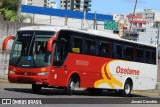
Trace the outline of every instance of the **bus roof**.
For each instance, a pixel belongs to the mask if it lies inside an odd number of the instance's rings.
[[[40,25],[42,26],[33,26],[23,27],[18,30],[19,31],[31,31],[29,30],[34,31],[32,30],[37,31],[55,31],[55,32],[63,30],[72,31],[81,33],[90,34],[95,36],[104,37],[120,41],[122,41],[130,43],[143,45],[151,47],[156,47],[154,48],[158,47],[156,45],[152,45],[139,42],[125,39],[119,37],[119,35],[111,33],[111,32],[102,31],[94,30],[80,30],[73,28],[66,27],[62,26],[46,26]]]

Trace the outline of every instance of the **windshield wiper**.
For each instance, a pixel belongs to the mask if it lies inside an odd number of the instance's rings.
[[[31,49],[32,43],[35,37],[35,33],[36,33],[35,31],[31,40],[30,47],[29,45],[28,56],[31,56],[29,54],[31,51]],[[32,50],[32,55],[31,54],[32,58],[34,66],[35,67],[37,67],[37,64],[35,63],[34,56],[34,52]],[[33,49],[35,45],[35,41],[34,44]]]
[[[15,65],[16,67],[19,62],[22,56],[20,56],[17,61]]]

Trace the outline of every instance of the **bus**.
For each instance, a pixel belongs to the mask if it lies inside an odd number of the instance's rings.
[[[10,56],[8,71],[8,78],[9,82],[14,83],[25,83],[32,84],[32,89],[34,93],[39,93],[42,87],[50,87],[64,89],[67,94],[74,94],[74,91],[78,88],[84,88],[92,94],[102,93],[104,89],[105,90],[112,90],[119,94],[123,96],[130,96],[132,90],[148,90],[156,88],[157,78],[157,47],[133,41],[123,39],[119,37],[115,34],[110,33],[106,33],[94,30],[89,30],[87,31],[64,27],[46,26],[32,26],[28,27],[23,27],[18,30],[16,36],[9,36],[4,39],[3,44],[3,49],[5,52],[7,46],[7,42],[12,39],[14,40]]]

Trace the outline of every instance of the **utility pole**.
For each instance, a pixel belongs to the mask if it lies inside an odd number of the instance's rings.
[[[84,16],[82,21],[81,22],[81,29],[85,29],[84,28],[85,23],[84,23],[86,20],[86,10],[84,10]]]
[[[65,16],[65,21],[64,25],[67,26],[68,24],[68,18],[69,17]]]
[[[130,34],[132,26],[133,18],[135,14],[136,9],[138,1],[139,0],[136,0],[134,8],[133,13],[131,16],[132,18],[130,24],[129,33],[128,37],[130,38]]]
[[[18,20],[19,22],[19,18],[21,13],[21,5],[22,1],[20,0],[18,0],[17,5],[17,13]]]
[[[93,27],[94,31],[96,28],[96,12],[95,10],[95,14]]]

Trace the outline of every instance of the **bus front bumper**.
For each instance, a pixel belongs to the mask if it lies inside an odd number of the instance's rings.
[[[36,75],[38,76],[32,76],[22,75],[10,74],[9,72],[8,77],[9,82],[14,83],[19,83],[34,84],[45,85],[49,85],[49,75],[40,76]]]

